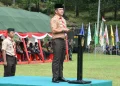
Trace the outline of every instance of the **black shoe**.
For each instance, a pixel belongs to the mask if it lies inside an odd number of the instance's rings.
[[[58,80],[61,82],[68,82],[70,80],[66,80],[63,76],[62,79],[60,76]]]
[[[52,82],[55,83],[59,83],[59,80],[56,78],[52,78]]]

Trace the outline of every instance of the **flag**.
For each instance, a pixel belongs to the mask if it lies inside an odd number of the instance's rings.
[[[80,30],[80,35],[84,35],[84,27],[82,22],[82,26]]]
[[[111,43],[113,47],[114,45],[114,36],[112,26],[111,24]]]
[[[119,42],[118,30],[117,24],[116,26],[116,30],[115,34],[116,38],[116,43]]]
[[[95,24],[95,27],[94,38],[95,45],[98,44],[98,31],[96,26],[96,22]]]
[[[102,17],[102,21],[105,22],[106,21],[104,17]]]
[[[109,46],[109,40],[108,33],[107,24],[105,28],[104,37],[107,45],[108,44]]]
[[[104,30],[103,25],[104,27],[104,22],[102,21],[100,28],[99,38],[99,42],[102,47],[104,44],[104,35],[103,28]]]
[[[88,29],[87,42],[88,47],[92,39],[91,38],[91,34],[90,23],[89,24]]]

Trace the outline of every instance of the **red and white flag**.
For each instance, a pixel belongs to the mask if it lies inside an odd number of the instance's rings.
[[[108,33],[107,26],[106,24],[104,35],[105,40],[106,44],[110,45],[109,44],[109,40]]]
[[[103,27],[103,23],[104,25],[103,20],[100,27],[99,40],[99,42],[102,47],[104,44],[104,36]]]
[[[104,17],[102,17],[102,21],[105,22],[106,22],[106,21]]]

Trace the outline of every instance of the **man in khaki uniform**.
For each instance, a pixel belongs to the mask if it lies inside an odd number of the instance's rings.
[[[56,83],[63,82],[67,82],[63,76],[63,64],[65,57],[65,47],[66,49],[65,44],[65,39],[64,41],[65,37],[66,39],[67,33],[69,30],[66,25],[66,20],[62,17],[64,13],[64,8],[62,4],[55,4],[55,14],[53,18],[52,18],[50,23],[51,25],[52,32],[53,38],[52,36],[53,40],[52,42],[53,44],[53,52],[54,56],[52,64],[52,71],[53,75],[52,82]]]
[[[4,63],[4,77],[13,76],[15,75],[16,67],[17,60],[16,59],[16,50],[15,43],[13,39],[14,35],[14,29],[13,28],[9,28],[8,30],[7,28],[8,36],[2,43],[2,52]]]

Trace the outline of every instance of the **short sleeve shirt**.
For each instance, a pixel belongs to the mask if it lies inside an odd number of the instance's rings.
[[[52,28],[56,29],[60,29],[64,30],[66,27],[66,20],[62,17],[60,18],[59,16],[55,15],[51,20],[51,29],[54,29]],[[65,33],[61,33],[63,32],[59,33],[53,33],[52,36],[53,34],[53,39],[58,38],[63,38],[64,40],[65,36]]]
[[[2,43],[2,50],[5,50],[6,52],[6,54],[13,56],[15,56],[15,42],[10,39],[12,38],[7,37]]]

